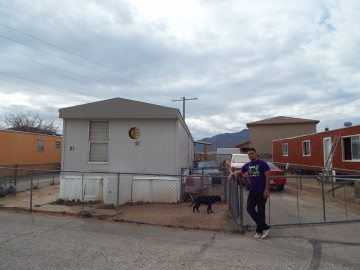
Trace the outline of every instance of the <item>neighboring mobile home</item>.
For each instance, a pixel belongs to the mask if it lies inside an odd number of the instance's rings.
[[[65,108],[59,110],[60,118],[63,118],[63,131],[64,137],[62,163],[63,170],[68,171],[99,172],[116,172],[144,174],[163,174],[180,175],[182,167],[191,167],[194,157],[194,140],[178,109],[136,101],[119,98],[112,99]],[[115,185],[102,177],[97,177],[92,185],[96,191],[88,200],[99,199],[109,203],[115,197],[109,198],[111,191]],[[79,194],[70,196],[65,194],[71,184],[67,181],[67,187],[61,184],[60,196],[69,199],[80,199]],[[174,185],[177,194],[170,201],[179,200],[180,192],[180,184],[178,180]],[[122,194],[121,201],[126,203],[128,194]],[[133,176],[131,183],[136,177],[137,183],[141,182],[140,176]],[[125,187],[134,193],[134,186]],[[148,183],[151,179],[144,179],[143,183]],[[74,190],[80,187],[73,186]],[[120,191],[124,192],[123,186]],[[116,191],[111,193],[116,195]],[[100,189],[102,185],[104,190]],[[122,185],[126,183],[122,181]]]
[[[340,139],[335,150],[331,166],[337,173],[353,174],[352,173],[360,174],[360,125],[357,126],[349,127],[300,136],[290,138],[286,138],[273,141],[273,161],[277,163],[288,164],[292,167],[297,168],[301,168],[305,170],[316,171],[320,171],[323,169],[331,149],[332,142],[334,141],[335,136],[339,136]]]
[[[58,166],[61,160],[61,150],[62,136],[33,133],[9,130],[0,130],[0,166],[5,165],[11,167],[15,166],[28,168],[29,169],[33,168],[52,169],[59,169]],[[10,171],[2,170],[2,174],[10,174]]]

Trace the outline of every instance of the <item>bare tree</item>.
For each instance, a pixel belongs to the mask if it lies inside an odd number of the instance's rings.
[[[1,117],[2,125],[0,124],[1,128],[10,130],[14,130],[28,132],[45,134],[56,135],[58,130],[59,126],[54,124],[54,120],[47,122],[40,118],[38,114],[34,113],[22,113],[20,114],[5,114]]]

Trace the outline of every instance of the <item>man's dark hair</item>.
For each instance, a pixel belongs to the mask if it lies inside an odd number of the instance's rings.
[[[248,148],[248,152],[251,151],[255,152],[256,154],[256,149],[254,148]]]

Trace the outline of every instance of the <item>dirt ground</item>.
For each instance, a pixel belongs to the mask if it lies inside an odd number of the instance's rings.
[[[146,203],[148,204],[132,205],[124,205],[120,207],[120,213],[117,218],[119,220],[151,224],[158,224],[166,226],[191,228],[194,229],[204,229],[215,230],[230,231],[231,229],[229,218],[229,212],[228,205],[224,203],[212,205],[214,213],[208,215],[206,211],[206,206],[200,206],[200,213],[192,213],[192,207],[188,207],[189,203],[170,204],[152,203]]]
[[[46,213],[58,213],[91,217],[102,219],[113,219],[119,221],[123,221],[158,225],[196,229],[231,231],[237,229],[229,216],[229,206],[225,203],[220,203],[214,204],[212,208],[215,213],[207,214],[205,205],[200,207],[200,213],[192,213],[192,207],[188,207],[191,202],[170,204],[166,203],[138,203],[121,205],[118,209],[108,205],[104,205],[100,203],[94,204],[81,204],[70,206],[66,205],[50,204],[58,199],[59,191],[59,185],[55,185],[44,188],[33,190],[33,199],[32,206],[34,211]],[[0,198],[0,209],[30,209],[30,191],[25,191],[15,194]],[[216,194],[216,188],[211,191]]]
[[[352,212],[355,214],[360,214],[360,204],[355,201],[355,195],[353,186],[347,186],[334,190],[334,194],[331,190],[333,186],[335,187],[340,184],[338,183],[324,182],[324,194],[326,203],[339,208],[344,208],[345,202],[346,204],[347,211]],[[287,183],[285,189],[287,193],[295,196],[298,194],[299,198],[314,201],[319,203],[322,202],[322,190],[321,183],[316,181],[316,179],[312,178],[304,178],[300,180],[300,178],[288,178]]]

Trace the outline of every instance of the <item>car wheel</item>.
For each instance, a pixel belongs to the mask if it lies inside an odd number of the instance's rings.
[[[5,191],[3,187],[1,185],[0,188],[0,197],[6,196],[5,195]]]
[[[284,186],[277,186],[277,191],[283,191],[284,190]]]

